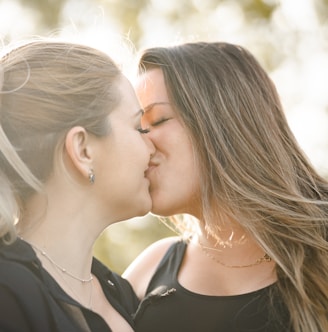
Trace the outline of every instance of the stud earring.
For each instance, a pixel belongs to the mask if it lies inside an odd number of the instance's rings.
[[[94,184],[95,180],[95,175],[93,169],[90,169],[88,174],[89,182],[92,184]]]

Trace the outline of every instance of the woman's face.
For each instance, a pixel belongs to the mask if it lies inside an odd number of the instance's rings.
[[[115,220],[124,220],[132,217],[144,215],[150,211],[151,207],[151,199],[149,191],[150,182],[146,177],[145,173],[148,168],[151,154],[154,153],[154,147],[150,140],[145,135],[140,133],[142,111],[132,86],[124,76],[120,82],[119,88],[121,95],[121,101],[117,108],[109,114],[110,131],[109,135],[100,139],[97,145],[97,163],[94,171],[96,178],[94,186],[99,187],[98,196],[99,204],[106,209]]]
[[[186,131],[178,117],[177,114],[170,104],[164,81],[164,77],[161,69],[154,69],[145,73],[139,77],[136,87],[136,91],[145,113],[142,118],[142,124],[143,128],[147,128],[151,131],[147,134],[157,150],[151,160],[151,165],[146,174],[150,181],[150,190],[152,201],[152,213],[164,216],[182,213],[188,213],[193,215],[197,215],[196,195],[199,191],[199,178],[191,143]]]

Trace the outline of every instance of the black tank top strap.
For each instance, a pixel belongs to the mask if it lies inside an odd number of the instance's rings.
[[[147,289],[147,293],[153,289],[153,285],[158,283],[161,279],[166,281],[170,280],[174,283],[176,282],[178,273],[186,250],[187,244],[183,239],[181,239],[171,245],[163,257],[158,266],[149,284]]]

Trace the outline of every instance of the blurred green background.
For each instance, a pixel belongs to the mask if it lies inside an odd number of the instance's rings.
[[[275,82],[285,107],[287,117],[293,130],[301,145],[313,163],[323,175],[328,175],[328,53],[328,0],[190,0],[27,0],[0,0],[0,39],[4,47],[14,41],[36,36],[54,36],[88,44],[106,51],[116,60],[121,63],[127,75],[133,79],[133,61],[135,54],[144,47],[168,45],[173,43],[198,40],[222,40],[240,44],[248,48],[260,61]],[[111,226],[104,232],[95,245],[95,255],[114,270],[121,273],[126,267],[146,246],[160,238],[174,234],[157,217],[149,215],[145,217],[121,222]]]

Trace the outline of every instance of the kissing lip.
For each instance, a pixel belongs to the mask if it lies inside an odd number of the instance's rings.
[[[145,172],[145,176],[147,177],[152,170],[156,168],[159,164],[159,163],[152,161],[150,161],[148,165],[148,167]]]

